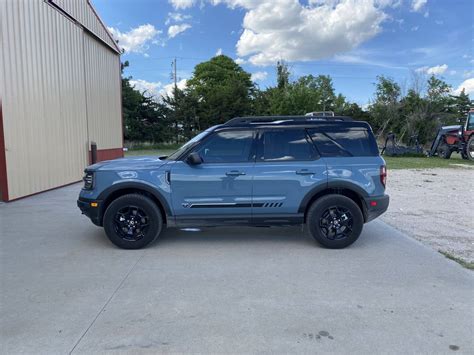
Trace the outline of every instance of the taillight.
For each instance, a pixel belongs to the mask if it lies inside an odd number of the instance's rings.
[[[387,170],[385,165],[382,165],[380,168],[380,180],[385,189],[386,186],[387,176]]]

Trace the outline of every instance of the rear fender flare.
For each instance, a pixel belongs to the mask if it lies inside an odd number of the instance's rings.
[[[316,195],[323,192],[327,190],[335,190],[342,189],[349,190],[356,194],[361,199],[361,203],[363,208],[363,213],[365,217],[366,211],[365,199],[369,198],[369,194],[361,187],[353,183],[345,181],[331,181],[326,184],[322,186],[318,186],[309,191],[303,199],[298,209],[298,213],[305,213],[310,203]]]

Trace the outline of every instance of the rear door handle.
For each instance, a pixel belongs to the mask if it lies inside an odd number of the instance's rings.
[[[301,175],[311,175],[315,173],[311,171],[310,171],[307,169],[300,169],[302,170],[298,170],[297,169],[296,174]]]
[[[245,175],[245,172],[243,172],[234,170],[232,171],[226,172],[226,175],[229,176],[236,176]]]

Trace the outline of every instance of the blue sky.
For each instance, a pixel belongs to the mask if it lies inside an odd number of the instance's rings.
[[[333,78],[335,89],[353,101],[365,106],[372,97],[377,74],[395,78],[405,89],[411,86],[413,74],[424,75],[436,74],[451,84],[455,93],[463,87],[474,99],[474,1],[470,0],[174,0],[93,0],[93,4],[104,21],[125,51],[121,59],[131,62],[125,74],[133,77],[136,87],[157,95],[170,89],[171,60],[177,56],[178,75],[182,86],[197,63],[207,60],[220,52],[237,60],[261,88],[275,85],[275,62],[281,58],[287,61],[295,78],[307,74],[328,74]]]

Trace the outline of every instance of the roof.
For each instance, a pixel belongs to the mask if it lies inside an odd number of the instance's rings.
[[[230,120],[218,128],[231,127],[242,127],[281,126],[308,126],[345,127],[357,127],[370,128],[367,122],[354,120],[350,117],[344,116],[325,117],[311,116],[250,116],[246,117],[237,117]]]
[[[90,0],[47,0],[47,3],[77,24],[83,27],[86,31],[94,36],[112,50],[118,54],[121,54],[121,50],[112,35],[95,10]]]

